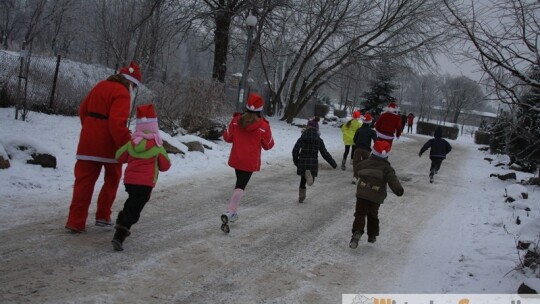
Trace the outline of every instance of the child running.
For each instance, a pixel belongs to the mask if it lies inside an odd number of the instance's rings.
[[[361,113],[358,111],[354,111],[352,114],[352,118],[346,123],[341,126],[342,136],[345,147],[345,149],[341,166],[341,170],[346,170],[346,160],[349,154],[349,150],[351,153],[351,165],[353,161],[354,150],[355,148],[353,138],[357,129],[360,128],[361,124],[358,120],[361,116]]]
[[[365,230],[366,222],[367,217],[367,228],[368,242],[372,243],[376,242],[376,238],[379,234],[379,224],[378,211],[380,206],[384,201],[387,195],[386,184],[398,196],[403,196],[404,190],[397,177],[393,168],[387,159],[390,151],[390,143],[387,141],[377,140],[374,145],[369,159],[354,163],[354,173],[359,179],[357,186],[356,197],[356,205],[352,230],[353,235],[350,242],[349,247],[353,249],[357,248],[359,241]]]
[[[297,169],[297,175],[301,175],[299,190],[299,203],[303,203],[306,197],[306,184],[309,186],[313,185],[315,178],[318,174],[318,156],[319,151],[323,157],[334,169],[337,168],[337,164],[325,147],[324,142],[320,136],[318,122],[314,119],[309,121],[308,122],[307,127],[297,141],[292,151],[293,161]]]
[[[367,113],[361,117],[362,124],[360,128],[356,132],[354,136],[354,142],[355,148],[353,158],[353,164],[369,158],[372,148],[371,150],[372,141],[374,142],[377,138],[376,132],[371,128],[372,118],[371,114]],[[356,185],[358,178],[354,177],[352,183]]]
[[[442,137],[442,127],[438,126],[434,133],[434,137],[426,142],[421,149],[419,153],[419,158],[428,149],[430,149],[430,156],[431,162],[430,171],[429,175],[430,183],[433,183],[434,179],[434,175],[437,174],[440,169],[442,162],[446,157],[447,154],[452,150],[452,146],[444,139]]]
[[[245,113],[234,113],[232,119],[223,135],[224,140],[229,143],[233,143],[228,162],[229,166],[235,169],[236,179],[235,188],[229,201],[229,205],[227,211],[221,215],[221,230],[226,233],[230,232],[229,223],[235,222],[238,218],[237,210],[240,202],[244,194],[245,189],[253,173],[260,170],[261,162],[261,149],[270,150],[274,145],[271,129],[269,123],[261,114],[264,104],[262,97],[253,93],[249,95]]]
[[[129,196],[125,203],[122,211],[120,211],[116,220],[115,233],[112,241],[113,247],[116,251],[122,251],[125,239],[131,234],[130,229],[139,219],[145,204],[149,201],[153,187],[155,187],[158,177],[159,171],[166,171],[170,168],[171,164],[166,151],[163,146],[163,141],[159,135],[158,120],[153,104],[142,105],[137,107],[137,113],[136,130],[132,135],[131,141],[122,146],[116,153],[116,159],[121,163],[127,163],[124,179],[125,189]]]

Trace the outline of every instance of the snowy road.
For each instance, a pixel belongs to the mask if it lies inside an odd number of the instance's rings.
[[[401,199],[390,193],[380,210],[381,228],[380,236],[375,244],[368,244],[364,235],[357,250],[348,249],[353,218],[355,186],[351,184],[352,171],[349,164],[346,172],[333,169],[320,158],[320,171],[315,183],[308,191],[305,203],[297,203],[299,178],[290,159],[285,159],[270,166],[263,164],[263,170],[252,177],[239,210],[239,221],[231,225],[231,234],[221,233],[219,216],[226,207],[234,182],[233,169],[199,175],[175,185],[159,185],[142,215],[140,222],[132,228],[132,235],[125,241],[125,252],[114,252],[110,243],[113,231],[88,225],[88,233],[77,235],[66,233],[62,227],[66,213],[2,231],[0,247],[0,303],[306,303],[341,303],[342,293],[390,293],[395,291],[394,281],[409,258],[414,258],[411,246],[415,237],[444,203],[440,198],[459,184],[460,158],[469,152],[460,146],[454,147],[453,156],[443,163],[441,175],[432,186],[427,182],[428,156],[418,158],[417,154],[426,137],[410,136],[411,140],[394,146],[390,159],[405,189],[405,194]],[[121,188],[114,210],[116,214],[123,204],[125,193]],[[334,159],[340,160],[342,151],[333,151]]]

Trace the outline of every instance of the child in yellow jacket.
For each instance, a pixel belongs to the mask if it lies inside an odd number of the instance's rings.
[[[360,119],[361,115],[360,111],[355,111],[352,116],[354,117],[346,123],[341,126],[341,129],[343,137],[343,141],[345,146],[345,150],[343,156],[341,167],[342,170],[346,170],[346,159],[351,151],[351,165],[353,160],[355,145],[354,147],[354,136],[358,128],[360,128],[362,124],[358,119]]]

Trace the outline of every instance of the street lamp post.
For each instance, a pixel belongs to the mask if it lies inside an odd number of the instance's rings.
[[[248,34],[247,41],[247,46],[244,64],[242,75],[239,86],[238,93],[238,97],[236,105],[236,111],[239,112],[244,101],[244,96],[247,78],[248,77],[249,61],[250,53],[251,49],[252,39],[253,30],[257,22],[257,18],[251,15],[246,18],[246,22]]]

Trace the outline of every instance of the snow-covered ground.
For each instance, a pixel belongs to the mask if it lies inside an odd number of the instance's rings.
[[[330,257],[335,260],[309,272],[302,287],[296,290],[297,296],[305,293],[305,286],[342,293],[515,293],[520,284],[528,279],[531,285],[537,286],[532,270],[517,271],[522,255],[515,247],[519,237],[538,243],[539,230],[540,196],[539,187],[525,186],[529,199],[519,199],[512,203],[505,203],[505,188],[517,182],[503,181],[489,175],[511,172],[506,166],[494,166],[508,161],[504,156],[493,156],[479,150],[468,134],[450,142],[455,148],[442,166],[434,184],[427,183],[428,153],[418,160],[418,151],[428,136],[406,134],[395,142],[390,160],[405,188],[405,195],[399,199],[391,194],[381,209],[381,225],[385,235],[371,247],[380,248],[391,257],[392,248],[407,250],[397,256],[403,260],[372,266],[381,268],[379,273],[370,271],[370,275],[382,275],[376,280],[378,290],[340,288],[340,280],[358,274],[358,281],[366,280],[360,268],[351,273],[347,267],[336,267],[352,263],[348,243],[354,205],[354,186],[340,181],[349,179],[350,171],[331,170],[320,161],[325,170],[317,181],[319,189],[325,189],[319,199],[325,195],[331,198],[350,197],[343,208],[351,208],[344,225],[339,223],[323,231],[332,243],[312,255],[322,261]],[[78,118],[29,113],[28,122],[14,121],[14,109],[0,109],[0,142],[6,150],[0,152],[11,156],[11,168],[0,171],[0,245],[0,258],[4,261],[16,261],[13,250],[25,251],[26,242],[16,249],[12,243],[21,233],[30,227],[48,221],[47,229],[38,232],[51,235],[69,243],[71,238],[61,235],[71,199],[76,148],[80,126]],[[181,142],[200,141],[210,148],[204,152],[186,152],[185,156],[171,155],[173,167],[161,175],[152,197],[178,197],[180,204],[187,203],[191,197],[175,193],[175,185],[194,183],[198,188],[208,178],[208,189],[189,190],[213,192],[215,173],[227,177],[233,187],[233,174],[227,163],[230,145],[223,142],[210,142],[195,136],[178,136],[166,139],[185,149]],[[297,195],[296,177],[293,185],[278,185],[281,175],[295,176],[290,153],[300,133],[300,128],[269,118],[276,143],[274,150],[263,151],[263,170],[255,175],[251,184],[268,177],[270,182],[259,198],[267,201],[284,193],[272,193],[272,187]],[[278,273],[268,274],[267,290],[253,282],[245,286],[259,286],[242,299],[252,303],[274,302],[287,303],[294,286],[276,284],[289,279],[290,273],[283,272],[281,279]],[[200,248],[182,248],[184,254],[220,255],[219,249],[240,248],[247,260],[259,258],[248,254],[250,246],[257,246],[255,241],[250,245],[248,228],[239,226],[249,240],[224,235],[219,231],[209,239],[222,245],[204,248],[204,254]],[[144,265],[134,265],[130,272],[138,277],[150,276],[146,269],[171,252],[160,252],[160,247],[143,250],[134,244],[118,255],[149,255]],[[0,302],[39,302],[40,290],[19,293],[15,290],[25,282],[11,282],[1,290]],[[340,130],[334,126],[321,124],[322,136],[329,151],[339,162],[343,150]],[[19,146],[32,146],[40,152],[50,153],[57,158],[57,169],[48,169],[25,163],[32,151],[20,151]],[[95,254],[83,257],[90,260],[112,254],[112,248],[80,243],[87,250],[95,250]],[[10,266],[1,262],[0,272],[8,278],[1,285],[6,284],[24,265]],[[262,262],[281,264],[292,263],[296,257],[289,260],[285,249],[274,262],[271,255]],[[89,294],[88,303],[113,303],[116,298]],[[254,236],[261,229],[272,233],[272,223],[253,221]],[[361,261],[363,255],[376,260],[375,253],[363,244],[356,251]],[[299,216],[299,224],[313,225],[298,210],[286,215],[289,221]],[[182,296],[180,292],[165,299],[158,297],[140,302],[173,302]],[[113,210],[117,213],[126,197],[121,187]],[[262,203],[246,210],[246,216],[268,210]],[[216,215],[225,207],[230,192],[224,192],[222,201],[216,204]],[[235,299],[234,295],[215,292],[213,299]],[[77,247],[72,245],[62,249],[62,254],[78,253]],[[67,292],[60,302],[73,303],[78,301]],[[404,218],[399,218],[399,208],[407,209],[409,204],[416,212],[403,212]],[[330,268],[333,276],[321,281],[321,273]],[[517,172],[517,181],[529,178],[532,174]],[[174,211],[195,216],[203,216],[181,208]],[[86,234],[95,237],[99,232],[93,226]],[[405,246],[398,243],[405,235],[410,242]],[[395,219],[393,224],[384,224],[384,217]],[[324,303],[328,298],[323,297],[310,303]],[[150,278],[160,286],[160,275]],[[76,268],[61,275],[77,274]],[[92,206],[87,225],[92,224]],[[195,266],[179,264],[178,268],[190,268]],[[385,227],[395,227],[396,231],[384,231]],[[407,231],[397,231],[401,225],[407,227]],[[312,205],[316,203],[317,197],[310,196]],[[111,236],[107,234],[103,237],[108,243]],[[265,297],[271,292],[273,302]],[[52,293],[63,294],[59,288]],[[138,225],[144,227],[144,217]],[[122,285],[124,292],[130,285]],[[206,220],[197,224],[204,227]],[[342,235],[336,241],[334,234]],[[485,157],[494,158],[491,163]],[[304,295],[299,299],[311,299]]]

